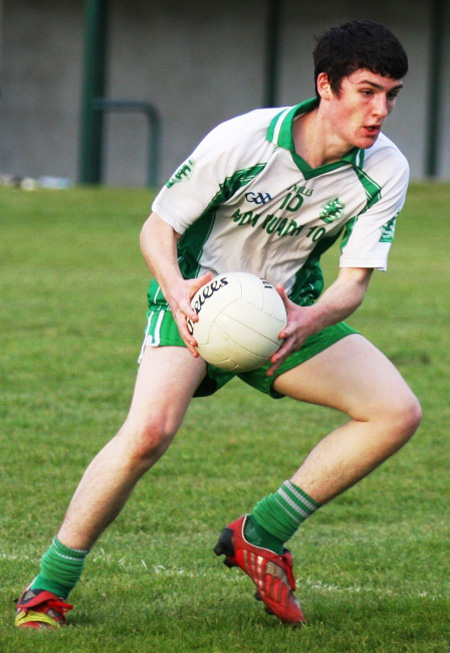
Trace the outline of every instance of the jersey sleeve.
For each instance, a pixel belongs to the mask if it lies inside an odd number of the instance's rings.
[[[252,150],[251,144],[246,142],[242,124],[249,120],[246,115],[222,123],[212,130],[200,143],[190,156],[175,172],[156,197],[152,205],[152,209],[180,235],[215,202],[224,201],[228,179],[232,178],[235,172],[246,165]]]
[[[396,220],[404,204],[409,180],[409,166],[406,159],[397,151],[394,156],[386,157],[383,173],[385,178],[380,185],[378,200],[373,202],[366,211],[350,220],[345,229],[341,247],[340,267],[350,267],[373,268],[383,271],[387,270],[387,261],[395,230]]]

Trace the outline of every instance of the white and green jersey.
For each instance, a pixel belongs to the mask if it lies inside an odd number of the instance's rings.
[[[246,271],[262,276],[274,284],[283,284],[293,301],[304,304],[314,301],[324,287],[319,262],[320,257],[342,233],[340,266],[386,269],[388,253],[393,239],[396,218],[404,203],[409,175],[408,163],[397,147],[381,133],[374,145],[366,150],[354,149],[341,160],[313,169],[295,151],[292,133],[293,119],[318,105],[313,98],[293,107],[256,110],[223,123],[212,130],[174,174],[153,202],[153,211],[182,235],[178,244],[180,270],[185,278],[193,278],[209,270],[216,274],[231,271]]]

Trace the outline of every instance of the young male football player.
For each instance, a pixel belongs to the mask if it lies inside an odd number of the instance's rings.
[[[322,438],[296,472],[272,494],[258,501],[252,512],[225,526],[214,549],[229,566],[237,565],[255,582],[258,598],[284,623],[303,623],[304,617],[296,597],[292,556],[284,546],[303,521],[318,509],[361,479],[408,441],[417,428],[421,417],[419,403],[392,363],[369,342],[343,322],[361,304],[374,269],[385,270],[397,216],[404,203],[408,180],[408,164],[398,149],[381,131],[384,121],[394,107],[407,70],[407,57],[397,38],[386,27],[370,21],[353,21],[327,31],[318,42],[314,53],[316,97],[293,107],[256,110],[220,125],[205,138],[157,196],[141,235],[142,251],[154,278],[149,291],[148,323],[131,409],[122,428],[89,465],[74,495],[60,529],[41,561],[40,571],[17,604],[16,624],[21,627],[61,626],[71,606],[65,601],[79,578],[87,552],[124,505],[137,481],[166,451],[181,424],[192,396],[213,393],[232,377],[199,358],[195,341],[187,327],[187,318],[198,319],[189,302],[195,291],[216,274],[234,270],[253,272],[275,284],[287,308],[288,321],[280,336],[284,342],[265,367],[238,376],[272,398],[289,397],[300,401],[332,407],[348,414],[349,422]],[[324,292],[319,256],[341,236],[340,268],[335,282]]]

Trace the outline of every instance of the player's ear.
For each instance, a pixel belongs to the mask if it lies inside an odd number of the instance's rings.
[[[331,98],[332,92],[331,85],[327,73],[321,72],[318,76],[316,81],[317,87],[317,91],[321,99],[327,100]]]

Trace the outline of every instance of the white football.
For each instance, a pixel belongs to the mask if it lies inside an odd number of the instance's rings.
[[[191,300],[191,304],[199,319],[198,323],[188,320],[188,327],[198,343],[198,351],[204,360],[222,369],[238,373],[255,369],[267,362],[282,343],[277,334],[285,327],[287,319],[285,307],[279,294],[270,283],[253,274],[241,272],[231,272],[216,276],[207,284],[201,287]]]

